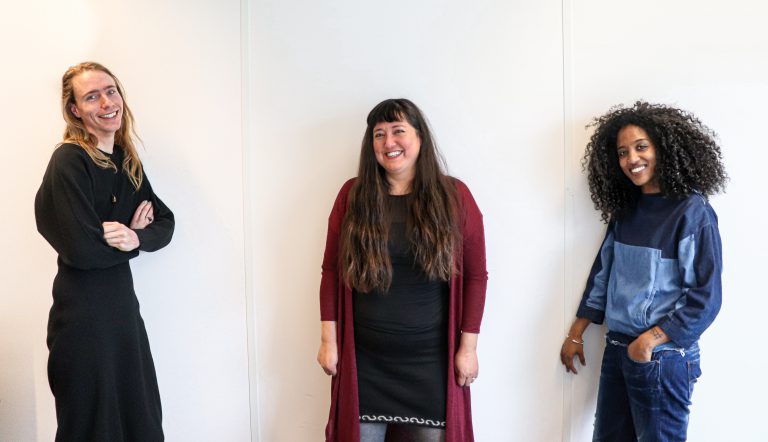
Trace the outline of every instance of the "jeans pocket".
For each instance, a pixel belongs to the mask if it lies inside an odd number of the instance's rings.
[[[660,361],[658,359],[658,353],[654,353],[651,360],[647,362],[635,361],[634,359],[630,358],[627,352],[625,352],[624,362],[625,370],[627,371],[627,375],[631,378],[644,379],[650,381],[655,379],[658,380],[659,368]]]
[[[650,361],[639,361],[635,360],[629,356],[628,352],[628,348],[625,352],[626,359],[633,365],[640,366],[647,366],[653,364],[657,362],[657,353],[653,353]]]
[[[631,363],[635,365],[641,366],[646,365],[653,364],[654,362],[653,358],[649,361],[637,361],[629,356],[628,354],[627,356],[627,360]]]
[[[658,359],[658,355],[654,353],[652,360],[648,362],[640,362],[632,360],[625,352],[623,364],[623,370],[624,380],[630,402],[633,409],[651,410],[656,409],[660,406],[659,399],[661,392],[660,367],[661,363]]]

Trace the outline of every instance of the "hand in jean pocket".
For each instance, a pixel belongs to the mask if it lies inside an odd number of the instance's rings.
[[[650,362],[652,358],[653,349],[657,346],[670,341],[669,338],[663,330],[659,326],[655,326],[643,333],[630,343],[627,349],[628,357],[636,362],[645,363]]]
[[[647,363],[651,361],[653,352],[652,353],[653,348],[643,344],[640,338],[636,338],[627,348],[627,353],[629,358],[634,361],[640,363]]]

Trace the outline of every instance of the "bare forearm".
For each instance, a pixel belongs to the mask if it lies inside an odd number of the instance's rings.
[[[337,343],[337,321],[321,321],[321,343]]]
[[[568,332],[568,336],[574,339],[583,340],[582,336],[584,332],[590,324],[592,322],[588,319],[584,318],[576,318],[572,324]]]
[[[321,343],[318,351],[317,360],[323,369],[325,373],[332,376],[337,374],[338,352],[336,337],[337,339],[337,325],[336,321],[321,321]]]
[[[670,341],[670,339],[666,333],[658,326],[655,326],[643,333],[637,338],[638,344],[645,349],[651,350],[657,346],[665,343]]]
[[[479,334],[475,333],[462,332],[459,345],[459,351],[476,351],[477,347],[478,339]]]

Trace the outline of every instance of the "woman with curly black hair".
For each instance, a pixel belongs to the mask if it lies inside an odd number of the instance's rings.
[[[676,108],[638,101],[633,107],[616,106],[591,122],[596,129],[587,146],[583,162],[587,170],[592,200],[608,226],[606,235],[592,268],[575,320],[561,348],[561,361],[569,372],[577,373],[574,356],[585,366],[582,335],[589,324],[606,322],[608,331],[602,365],[593,441],[685,441],[692,387],[701,373],[698,339],[715,318],[721,306],[721,245],[716,216],[706,197],[723,190],[727,179],[715,134],[690,113]]]

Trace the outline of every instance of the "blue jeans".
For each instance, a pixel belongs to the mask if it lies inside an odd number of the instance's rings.
[[[701,375],[699,349],[697,343],[686,349],[668,347],[654,352],[650,362],[636,362],[628,357],[627,346],[633,338],[609,331],[602,364],[593,442],[625,442],[632,441],[647,442],[686,441],[690,401],[694,384]]]

